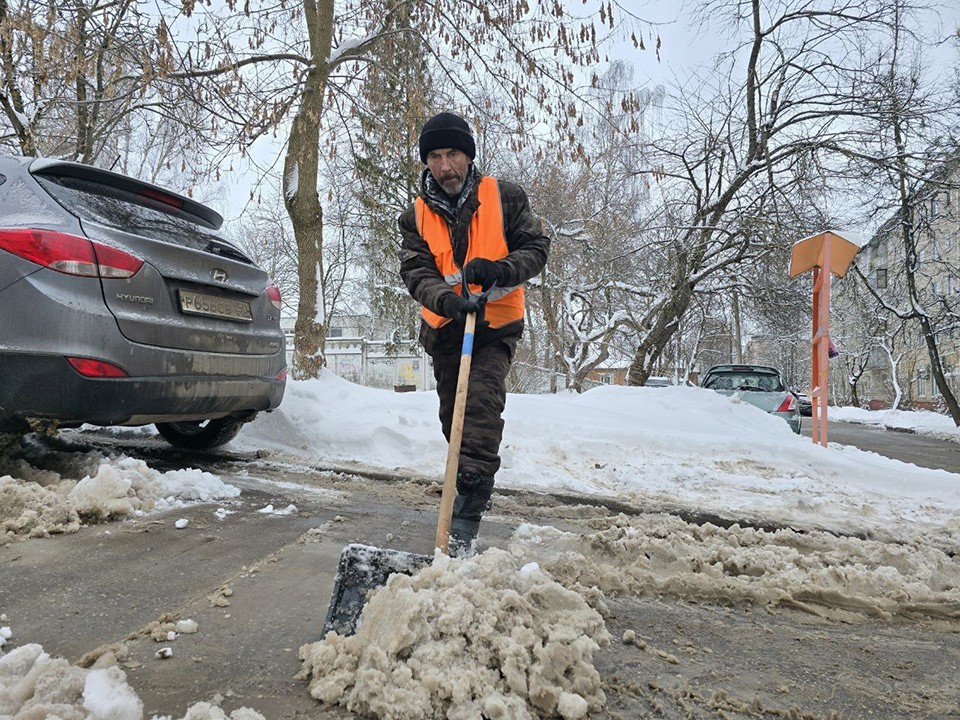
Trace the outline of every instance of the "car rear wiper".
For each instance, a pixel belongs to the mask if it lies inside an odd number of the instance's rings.
[[[225,243],[221,243],[216,241],[209,241],[204,250],[207,252],[243,262],[247,264],[253,264],[251,260],[237,249]]]

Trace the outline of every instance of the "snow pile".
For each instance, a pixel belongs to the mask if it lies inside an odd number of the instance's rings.
[[[116,667],[87,670],[71,665],[64,659],[50,657],[38,644],[26,644],[0,658],[0,717],[31,718],[55,717],[65,720],[138,720],[143,716],[143,704],[126,682],[125,673]]]
[[[320,452],[327,461],[356,462],[369,461],[381,468],[403,467],[415,469],[427,465],[435,475],[443,466],[447,445],[439,429],[437,396],[435,392],[399,393],[357,385],[337,376],[327,369],[323,369],[318,380],[288,381],[283,403],[272,413],[261,413],[230,445],[255,451],[266,448],[286,451],[299,457],[313,457]]]
[[[125,673],[115,665],[87,670],[70,664],[63,658],[51,658],[39,644],[26,644],[0,657],[0,717],[16,720],[30,720],[42,718],[56,718],[60,720],[143,720],[144,704],[127,682]],[[182,720],[265,720],[261,714],[247,708],[238,709],[228,715],[217,706],[202,701],[189,708]],[[160,717],[154,716],[154,720],[172,720],[169,716]]]
[[[437,554],[433,564],[412,577],[396,574],[367,601],[356,636],[342,637],[332,631],[320,642],[302,646],[299,653],[304,665],[299,677],[310,678],[310,695],[326,703],[339,703],[354,712],[389,720],[496,718],[561,718],[577,720],[602,707],[605,700],[600,677],[593,665],[593,652],[610,641],[602,617],[578,594],[561,586],[532,563],[524,566],[507,552],[495,548],[465,562]]]
[[[950,540],[948,549],[936,549],[926,537],[907,544],[893,544],[816,532],[801,533],[787,529],[774,532],[736,526],[725,529],[709,524],[689,524],[670,514],[633,518],[621,517],[596,522],[607,526],[587,536],[567,533],[550,526],[521,525],[512,537],[511,553],[535,561],[566,587],[578,584],[596,588],[606,594],[656,597],[724,604],[752,603],[772,607],[788,607],[840,621],[901,618],[923,618],[955,624],[960,621],[960,565],[955,561],[956,539]]]
[[[54,533],[77,532],[82,522],[96,522],[180,506],[187,502],[236,497],[240,492],[238,488],[224,483],[215,475],[195,469],[176,470],[163,473],[150,469],[144,461],[124,456],[108,457],[96,452],[82,454],[45,451],[31,458],[29,449],[25,456],[7,455],[0,459],[0,538],[9,541],[19,537],[44,537]]]
[[[497,487],[618,497],[636,506],[698,511],[705,507],[724,517],[764,519],[771,522],[862,535],[883,531],[892,539],[910,539],[920,530],[955,525],[955,508],[960,507],[960,477],[952,473],[918,467],[850,447],[832,445],[827,449],[791,432],[784,421],[749,405],[701,388],[677,386],[662,388],[603,386],[581,394],[508,395]],[[437,418],[437,400],[435,392],[398,393],[354,385],[325,370],[319,379],[289,382],[283,404],[273,413],[262,413],[232,444],[248,451],[267,449],[312,464],[351,462],[379,468],[402,468],[420,477],[440,477],[447,449]]]

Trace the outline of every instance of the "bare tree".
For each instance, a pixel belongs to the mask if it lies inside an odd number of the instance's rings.
[[[526,128],[550,117],[563,144],[552,143],[560,153],[577,153],[572,132],[583,112],[576,102],[578,79],[570,64],[588,65],[600,61],[602,45],[611,37],[631,37],[638,20],[617,2],[602,3],[597,12],[576,18],[561,4],[540,0],[535,3],[444,2],[440,0],[315,0],[256,8],[249,6],[212,9],[184,0],[181,15],[171,14],[161,29],[164,46],[153,71],[161,82],[208,111],[211,130],[242,148],[279,127],[285,131],[284,198],[297,243],[299,259],[299,300],[295,345],[294,374],[301,377],[314,376],[323,364],[324,318],[317,315],[319,279],[322,275],[323,207],[317,190],[321,133],[338,149],[341,136],[352,128],[344,120],[364,110],[357,101],[374,65],[372,51],[386,38],[402,31],[417,39],[423,60],[434,64],[452,88],[446,105],[470,107],[481,78],[509,101],[510,115],[496,118],[516,148],[527,144]],[[423,120],[435,109],[424,107]],[[404,12],[404,23],[394,21]]]
[[[596,80],[590,94],[600,112],[575,133],[577,144],[586,160],[561,167],[519,155],[505,172],[521,181],[544,220],[551,239],[551,255],[544,273],[535,283],[532,343],[543,338],[541,363],[563,376],[567,386],[582,392],[589,374],[611,361],[623,363],[622,343],[636,322],[636,312],[649,302],[664,268],[655,252],[623,252],[625,246],[636,246],[641,232],[639,210],[647,201],[648,188],[644,179],[628,171],[634,158],[641,152],[642,126],[637,124],[660,99],[656,93],[630,92],[631,72],[624,62],[616,62]],[[622,110],[629,99],[633,104],[629,113]],[[535,332],[542,323],[542,333]]]
[[[367,271],[367,291],[372,311],[388,326],[393,328],[390,347],[400,348],[400,343],[415,338],[419,325],[419,309],[399,276],[398,267],[401,239],[397,229],[397,218],[414,200],[419,189],[419,174],[423,167],[417,148],[417,140],[424,109],[441,103],[436,85],[450,85],[442,80],[438,82],[423,59],[420,37],[415,31],[417,20],[414,8],[408,5],[391,14],[389,31],[371,50],[371,56],[377,59],[368,70],[367,81],[361,87],[363,112],[357,115],[359,130],[354,146],[353,159],[357,181],[356,201],[362,225],[362,241]]]
[[[643,384],[699,291],[767,252],[762,243],[773,236],[755,231],[760,218],[798,216],[795,206],[802,184],[811,176],[810,166],[826,161],[817,151],[846,130],[845,116],[854,87],[848,70],[859,60],[859,41],[869,30],[885,23],[884,2],[869,0],[834,0],[816,5],[756,0],[714,0],[701,4],[702,17],[716,27],[718,21],[728,21],[737,37],[744,39],[719,63],[710,84],[681,88],[672,93],[668,115],[675,121],[671,132],[651,141],[644,156],[648,164],[636,169],[655,180],[660,203],[652,208],[649,225],[671,227],[673,238],[667,251],[672,271],[664,280],[665,290],[648,311],[631,367],[630,383]]]
[[[890,267],[883,267],[883,286],[892,283],[903,291],[896,295],[879,286],[876,278],[861,272],[859,277],[888,314],[915,327],[919,344],[925,349],[933,381],[951,418],[960,426],[960,402],[948,379],[949,368],[940,343],[948,336],[960,309],[948,286],[960,267],[954,246],[960,215],[950,200],[960,183],[960,146],[950,137],[960,117],[960,99],[924,66],[925,42],[917,32],[911,6],[902,0],[892,0],[890,23],[886,40],[857,74],[861,89],[853,108],[859,121],[861,143],[841,149],[849,157],[856,182],[874,191],[866,197],[865,209],[872,218],[888,216],[870,244],[889,252]]]
[[[297,292],[298,282],[296,245],[288,218],[281,203],[268,200],[248,209],[243,224],[233,230],[234,239],[258,266],[262,267],[276,283],[281,291],[282,304],[282,315],[292,316],[298,303]]]
[[[321,158],[321,180],[328,189],[326,197],[327,208],[326,239],[323,248],[323,273],[318,280],[318,301],[321,305],[321,316],[331,318],[344,314],[356,314],[366,303],[366,276],[363,270],[367,265],[360,257],[366,248],[358,240],[364,229],[359,205],[355,201],[353,185],[334,181],[351,171],[335,158]],[[255,262],[266,270],[281,289],[284,316],[294,316],[299,306],[299,255],[289,216],[284,209],[283,203],[268,194],[249,206],[243,222],[236,225],[237,241],[248,253]]]
[[[6,145],[25,155],[53,156],[110,167],[122,159],[129,164],[128,150],[133,143],[144,148],[154,144],[171,152],[162,162],[182,172],[181,161],[197,136],[191,132],[190,113],[166,106],[149,86],[150,74],[144,70],[155,47],[153,21],[138,3],[128,0],[79,0],[57,4],[39,0],[0,1],[0,110]]]

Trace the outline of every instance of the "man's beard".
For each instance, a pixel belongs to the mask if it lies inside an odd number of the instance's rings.
[[[458,196],[461,192],[465,183],[465,178],[455,174],[451,174],[440,180],[439,183],[444,192],[449,196],[454,197]]]

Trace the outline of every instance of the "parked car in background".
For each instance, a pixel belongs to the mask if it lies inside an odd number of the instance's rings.
[[[701,379],[701,386],[726,395],[737,394],[746,402],[785,420],[795,433],[800,433],[801,419],[796,396],[789,390],[780,371],[773,367],[757,365],[730,365],[713,365]]]
[[[217,234],[223,219],[215,211],[184,196],[132,178],[78,163],[17,157],[0,157],[0,434],[90,425],[155,425],[166,441],[185,448],[209,448],[228,442],[257,412],[275,409],[283,398],[286,374],[284,338],[279,322],[281,299],[277,285],[239,249]]]
[[[794,395],[797,398],[798,410],[801,416],[812,417],[812,402],[809,394],[801,391],[794,391]]]
[[[673,385],[672,381],[669,378],[660,376],[651,376],[644,382],[644,386],[649,387],[668,387]]]

